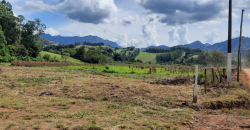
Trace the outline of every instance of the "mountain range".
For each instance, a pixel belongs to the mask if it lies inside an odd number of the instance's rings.
[[[110,45],[110,46],[114,47],[123,48],[116,43],[108,40],[105,40],[99,37],[95,36],[91,36],[80,37],[76,36],[72,37],[58,36],[52,36],[49,34],[44,34],[40,36],[59,43],[70,44],[75,44],[75,42],[82,42],[87,41],[95,43],[102,42],[106,45]],[[180,46],[189,47],[195,49],[200,48],[201,50],[208,51],[216,50],[225,53],[223,54],[227,54],[227,52],[228,40],[221,42],[213,44],[214,45],[208,44],[209,43],[204,44],[199,41],[196,41],[192,43],[183,45],[178,45],[176,46]],[[250,38],[248,37],[242,37],[241,49],[242,55],[243,56],[245,56],[245,54],[250,53]],[[237,57],[238,51],[239,41],[239,37],[232,39],[232,53],[233,57]],[[142,51],[144,51],[148,48],[156,48],[167,49],[172,48],[164,45],[160,45],[162,46],[150,46],[146,48],[141,48]]]
[[[208,51],[216,50],[225,53],[223,54],[227,54],[228,48],[228,40],[221,42],[213,44],[214,45],[208,44],[209,43],[204,44],[199,41],[196,41],[192,43],[183,45],[178,45],[176,46],[180,46],[189,47],[195,49],[200,48],[201,50]],[[244,54],[250,53],[250,38],[248,37],[242,37],[241,46],[241,52],[243,57],[246,55]],[[237,57],[238,53],[239,39],[239,37],[232,39],[232,53],[233,57]],[[148,48],[157,48],[166,49],[170,48],[170,47],[162,45],[160,46],[150,46],[146,48],[141,48],[141,50],[146,50]]]
[[[106,45],[109,45],[115,48],[116,47],[121,48],[123,48],[116,43],[108,40],[105,40],[99,37],[95,36],[91,36],[91,35],[83,37],[73,36],[74,37],[64,36],[59,36],[61,35],[56,36],[52,36],[49,34],[44,34],[39,37],[43,37],[49,40],[51,40],[55,42],[66,44],[75,44],[75,42],[82,42],[86,41],[96,43],[102,42]]]

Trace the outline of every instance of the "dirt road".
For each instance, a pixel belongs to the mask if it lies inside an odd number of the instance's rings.
[[[250,69],[243,69],[247,72],[248,78],[248,83],[250,86]]]

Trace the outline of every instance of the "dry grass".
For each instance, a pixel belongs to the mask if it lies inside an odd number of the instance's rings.
[[[70,69],[63,71],[57,68],[23,67],[18,67],[0,66],[2,71],[0,78],[0,129],[91,129],[178,129],[182,129],[189,128],[190,122],[193,122],[194,116],[198,116],[205,113],[210,113],[207,111],[197,111],[192,108],[192,95],[193,85],[184,84],[174,85],[169,85],[149,84],[143,80],[123,77],[115,75],[97,74],[81,71],[72,70]],[[203,89],[199,89],[199,99],[196,107],[206,102],[237,100],[241,96],[249,99],[248,91],[236,83],[233,88],[227,89],[210,88],[210,91],[206,96]],[[221,109],[219,110],[210,110],[213,112],[242,116],[250,114],[249,110],[238,108],[234,110]]]

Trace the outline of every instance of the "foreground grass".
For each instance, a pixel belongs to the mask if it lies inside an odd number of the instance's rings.
[[[49,54],[51,56],[49,57],[53,57],[51,58],[55,57],[60,60],[61,60],[61,55],[48,52],[43,51],[39,53],[43,56],[46,54]],[[69,57],[68,57],[67,61],[68,60],[72,63],[85,63],[81,61],[80,60]]]
[[[242,116],[249,116],[248,110],[240,109],[228,110],[226,109],[213,111],[209,110],[196,111],[188,106],[180,105],[184,102],[188,102],[192,107],[192,96],[193,84],[165,85],[147,83],[142,79],[173,78],[169,75],[137,73],[107,73],[103,72],[103,66],[95,66],[96,69],[90,68],[94,66],[86,66],[78,67],[74,66],[62,67],[15,67],[1,66],[2,73],[0,75],[0,129],[70,129],[68,130],[102,129],[187,129],[190,125],[182,125],[186,123],[195,122],[197,117],[210,112],[218,114],[222,114]],[[209,86],[210,92],[205,95],[203,89],[199,89],[198,98],[198,105],[208,101],[209,102],[238,100],[239,97],[250,98],[248,89],[240,87],[229,89],[224,88],[220,89]],[[116,71],[126,69],[118,66]],[[143,71],[138,69],[138,72]],[[235,83],[236,86],[240,84]]]

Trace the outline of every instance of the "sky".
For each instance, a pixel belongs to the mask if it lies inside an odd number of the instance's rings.
[[[46,24],[46,33],[55,36],[59,35],[64,36],[84,36],[93,35],[118,43],[121,47],[133,46],[140,48],[151,46],[156,46],[163,45],[171,47],[177,45],[189,44],[195,41],[200,41],[204,44],[207,43],[212,44],[224,41],[228,39],[228,12],[229,0],[5,0],[11,3],[15,16],[22,15],[28,20],[40,19],[42,23]],[[233,0],[232,23],[232,38],[239,37],[242,8],[245,10],[244,15],[242,36],[250,37],[250,0]]]

